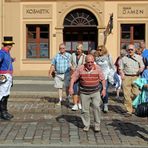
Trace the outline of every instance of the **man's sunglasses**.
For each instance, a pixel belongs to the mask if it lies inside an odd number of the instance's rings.
[[[102,49],[98,49],[98,51],[102,51]]]
[[[133,48],[129,48],[128,51],[134,51],[134,49]]]
[[[95,63],[92,61],[88,62],[86,63]]]

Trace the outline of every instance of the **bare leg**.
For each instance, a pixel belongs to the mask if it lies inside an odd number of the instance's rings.
[[[62,101],[63,91],[60,87],[58,90],[59,99],[60,103]]]

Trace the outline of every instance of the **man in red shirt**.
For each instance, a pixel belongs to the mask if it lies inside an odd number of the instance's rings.
[[[79,78],[80,87],[79,89],[80,93],[80,97],[82,105],[82,120],[85,127],[83,129],[84,131],[88,131],[90,126],[90,114],[89,109],[91,101],[93,105],[94,116],[95,120],[94,129],[96,132],[100,131],[100,124],[101,112],[100,108],[101,98],[99,88],[100,81],[102,83],[103,87],[103,89],[101,93],[102,96],[105,96],[106,91],[105,84],[105,79],[100,67],[98,65],[94,64],[94,57],[91,55],[87,55],[85,61],[86,59],[86,63],[77,68],[77,69],[73,74],[71,77],[70,85],[69,90],[69,92],[72,96],[73,92],[73,88],[74,82],[76,82]]]

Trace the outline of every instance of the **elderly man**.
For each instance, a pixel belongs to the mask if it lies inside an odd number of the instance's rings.
[[[63,92],[63,88],[65,85],[66,89],[66,94],[68,98],[68,91],[70,79],[70,70],[71,64],[70,62],[71,58],[71,54],[67,53],[66,51],[65,44],[61,43],[59,46],[59,52],[54,58],[52,61],[52,62],[49,72],[49,78],[53,77],[52,76],[52,73],[55,72],[55,76],[54,79],[55,83],[54,87],[58,89],[59,99],[59,103],[58,101],[57,105],[61,105],[62,98]]]
[[[135,53],[135,46],[133,44],[129,44],[127,51],[128,55],[123,57],[121,60],[121,62],[119,68],[122,80],[123,89],[124,97],[124,104],[127,111],[125,114],[125,117],[130,117],[134,111],[133,110],[132,104],[132,100],[140,93],[138,87],[132,82],[134,81],[138,78],[140,74],[143,70],[144,68],[144,64],[141,56],[136,54]]]
[[[3,83],[0,83],[0,111],[1,115],[0,115],[2,119],[7,120],[9,120],[14,117],[13,116],[12,114],[8,113],[7,108],[7,104],[10,92],[10,91],[12,84],[12,80],[13,68],[12,61],[13,63],[15,59],[11,57],[10,52],[11,48],[12,49],[14,42],[12,41],[12,37],[10,36],[5,36],[4,38],[4,42],[2,42],[3,46],[1,50],[0,51],[0,73],[1,79]]]
[[[90,126],[90,112],[89,110],[90,104],[92,101],[93,107],[95,124],[94,125],[94,129],[96,132],[100,131],[100,120],[101,116],[100,111],[100,106],[101,98],[99,90],[99,83],[101,82],[103,86],[103,89],[101,95],[104,96],[105,96],[106,89],[105,86],[105,79],[101,69],[98,65],[94,64],[94,59],[93,55],[87,55],[86,58],[86,62],[85,64],[78,67],[71,77],[71,80],[69,90],[69,92],[72,96],[73,92],[73,88],[74,82],[75,82],[79,79],[80,86],[79,91],[80,91],[80,95],[82,106],[82,120],[85,127],[83,129],[84,131],[88,131]]]

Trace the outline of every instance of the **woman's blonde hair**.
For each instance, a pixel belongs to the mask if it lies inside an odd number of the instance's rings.
[[[107,48],[103,45],[99,45],[101,46],[97,46],[96,55],[97,56],[101,56],[107,54],[108,54]],[[101,53],[100,51],[101,49]]]
[[[78,44],[76,47],[76,49],[80,49],[83,50],[83,45],[82,44]]]

